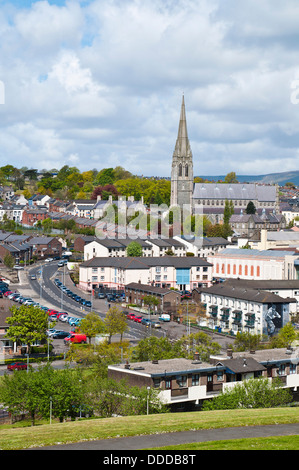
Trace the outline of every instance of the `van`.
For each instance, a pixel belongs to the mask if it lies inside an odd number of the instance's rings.
[[[87,339],[85,334],[79,333],[71,333],[68,337],[64,338],[64,342],[66,346],[67,345],[71,343],[81,344],[82,343],[86,343],[86,341]]]
[[[160,322],[161,321],[167,322],[170,321],[170,315],[168,314],[161,314],[161,316],[159,318]]]

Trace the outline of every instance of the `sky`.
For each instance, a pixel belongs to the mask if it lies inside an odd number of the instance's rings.
[[[0,166],[11,164],[18,168],[59,169],[64,165],[75,166],[83,171],[121,166],[136,175],[169,177],[178,129],[181,103],[184,94],[189,138],[193,155],[194,176],[223,175],[234,170],[237,174],[255,175],[298,170],[299,149],[299,2],[295,0],[60,0],[54,1],[0,0]]]

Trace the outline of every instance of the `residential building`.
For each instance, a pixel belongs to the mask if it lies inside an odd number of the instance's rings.
[[[174,239],[177,240],[185,246],[185,252],[193,253],[195,257],[196,256],[207,259],[206,258],[210,255],[214,254],[232,244],[230,241],[224,238],[220,237],[195,237],[191,238],[175,236]]]
[[[173,287],[182,290],[190,290],[201,285],[211,285],[212,275],[212,265],[201,258],[189,257],[163,256],[165,257],[107,257],[93,258],[82,263],[79,268],[79,285],[82,289],[87,290],[98,287],[105,287],[123,290],[126,285],[132,282],[140,282],[141,284],[154,285],[158,287],[169,288]]]
[[[32,256],[36,256],[40,259],[51,257],[61,257],[62,251],[62,243],[55,237],[49,237],[43,236],[45,237],[32,237],[28,242],[32,249]]]
[[[131,304],[135,304],[142,307],[148,308],[149,307],[144,305],[143,298],[148,295],[152,296],[159,300],[159,304],[157,306],[153,306],[152,309],[157,312],[175,312],[177,307],[181,301],[181,294],[177,291],[155,286],[150,286],[145,284],[137,283],[131,283],[125,286],[125,295],[126,303]]]
[[[290,303],[290,315],[296,315],[299,310],[299,279],[291,280],[255,280],[233,279],[227,279],[223,284],[236,287],[240,287],[271,292],[285,299],[290,298],[295,299],[297,303]]]
[[[298,365],[299,359],[298,350],[283,348],[281,349],[269,349],[238,353],[228,350],[227,355],[211,356],[209,361],[202,361],[196,352],[193,359],[180,358],[164,360],[108,365],[108,377],[117,381],[124,380],[131,386],[150,387],[159,390],[159,397],[164,404],[168,405],[171,411],[187,411],[200,409],[205,400],[209,400],[230,389],[246,380],[256,378],[267,378],[271,381],[279,376],[284,388],[289,388],[294,398],[298,400],[299,374]]]

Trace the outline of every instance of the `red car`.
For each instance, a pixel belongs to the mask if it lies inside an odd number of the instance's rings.
[[[141,316],[135,316],[135,318],[133,320],[136,322],[141,323],[141,321],[143,317]]]
[[[133,320],[136,318],[136,315],[132,313],[128,313],[130,314],[127,314],[127,318]]]
[[[6,297],[14,292],[10,291],[6,291],[3,295]]]
[[[7,366],[7,369],[10,370],[25,370],[27,369],[27,365],[26,363],[18,362],[14,362],[16,363],[12,363]]]

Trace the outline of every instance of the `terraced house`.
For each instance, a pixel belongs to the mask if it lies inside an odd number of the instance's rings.
[[[270,380],[279,377],[283,383],[283,387],[290,389],[294,397],[298,400],[299,374],[298,366],[299,358],[299,351],[295,348],[283,348],[281,349],[274,349],[236,353],[228,350],[226,355],[211,356],[208,361],[201,361],[199,355],[195,353],[193,360],[182,358],[154,361],[147,361],[128,364],[117,364],[108,366],[108,377],[117,380],[126,379],[131,386],[146,387],[152,387],[160,391],[159,395],[162,401],[169,406],[172,411],[183,411],[200,409],[204,401],[215,397],[222,391],[232,388],[238,383],[248,379],[264,377]]]

